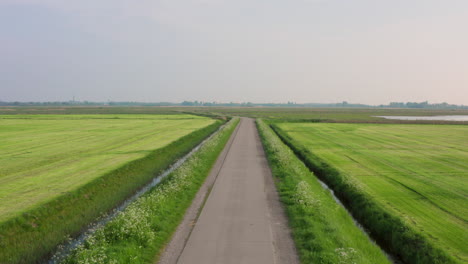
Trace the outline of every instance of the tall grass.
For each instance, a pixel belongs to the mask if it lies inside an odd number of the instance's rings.
[[[25,213],[21,216],[0,224],[0,263],[10,264],[17,263],[35,263],[50,257],[51,253],[57,245],[64,242],[67,236],[75,236],[82,228],[105,212],[109,211],[132,194],[139,188],[151,180],[155,176],[170,166],[174,161],[187,153],[201,141],[216,130],[224,122],[218,121],[206,127],[193,132],[162,148],[155,150],[145,157],[128,163],[92,181],[81,187],[35,209]]]
[[[406,263],[458,263],[454,258],[436,246],[419,232],[410,226],[401,218],[393,214],[380,205],[354,181],[350,178],[343,175],[335,168],[324,161],[304,146],[299,142],[289,136],[275,124],[271,126],[276,133],[313,172],[330,187],[351,212],[353,215],[387,251],[398,257]]]
[[[72,264],[90,263],[154,263],[164,245],[166,244],[182,219],[185,211],[190,205],[198,190],[206,178],[220,153],[229,139],[239,120],[234,118],[223,129],[207,142],[181,166],[168,176],[158,185],[130,205],[104,226],[97,229],[95,233],[87,238],[84,244],[75,249],[70,256],[61,262]]]
[[[385,255],[355,224],[345,209],[336,203],[329,191],[324,189],[313,174],[275,134],[263,121],[257,119],[257,124],[260,134],[281,200],[285,206],[294,238],[302,263],[389,263]]]

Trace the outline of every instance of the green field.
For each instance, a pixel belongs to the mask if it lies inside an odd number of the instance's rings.
[[[299,122],[322,121],[329,122],[386,123],[451,123],[455,124],[455,122],[445,121],[415,121],[389,120],[377,117],[375,116],[423,116],[446,115],[468,115],[468,110],[460,109],[455,110],[439,109],[397,109],[375,108],[320,108],[298,107],[225,107],[191,107],[184,110],[200,114],[239,116],[243,116],[279,122]],[[468,124],[468,122],[456,122],[459,124]],[[173,108],[175,110],[181,108]]]
[[[213,123],[214,119],[185,115],[114,115],[108,116],[100,115],[78,116],[69,116],[0,116],[0,222],[48,201],[60,195],[73,190],[102,175],[115,169],[125,163],[143,157],[153,150],[160,148],[185,135]]]
[[[240,119],[233,119],[202,145],[200,149],[191,156],[178,168],[166,177],[162,182],[133,202],[115,218],[100,228],[91,236],[87,238],[85,243],[73,250],[69,256],[58,263],[130,263],[134,264],[157,263],[161,251],[171,238],[175,230],[183,218],[186,210],[191,204],[193,199],[203,183],[238,123]]]
[[[309,169],[331,187],[353,215],[387,251],[402,259],[404,263],[468,263],[468,209],[466,205],[468,193],[468,126],[463,123],[432,121],[399,121],[378,119],[374,115],[435,115],[468,114],[467,110],[309,108],[193,107],[12,107],[0,109],[0,250],[0,263],[28,263],[46,260],[57,244],[64,241],[66,235],[76,236],[85,225],[111,209],[218,128],[224,122],[207,117],[242,116],[265,118],[266,124],[260,125],[263,141],[281,198],[289,217],[289,221],[300,256],[303,263],[383,263],[387,261],[378,248],[369,242],[362,232],[354,226],[350,217],[315,180]],[[155,252],[165,244],[183,211],[180,203],[190,205],[191,197],[179,196],[159,209],[164,210],[153,219],[155,228],[159,230],[158,242],[148,248],[138,248],[150,263]],[[128,241],[116,241],[115,245],[106,244],[110,254],[118,259],[126,259],[125,251],[117,258],[118,247],[123,249]],[[277,139],[266,123],[270,125],[300,159]],[[209,168],[204,158],[199,166]],[[167,223],[167,227],[160,229],[157,223]],[[178,211],[168,212],[176,207]]]
[[[261,118],[265,120],[288,121],[318,121],[316,120],[335,122],[368,122],[391,123],[455,123],[448,121],[414,121],[388,120],[376,117],[375,116],[387,115],[392,116],[422,116],[445,115],[468,115],[468,109],[411,109],[365,108],[334,108],[330,107],[326,108],[310,107],[179,107],[132,106],[134,107],[116,106],[28,106],[12,107],[0,107],[0,115],[48,114],[64,114],[68,115],[73,114],[169,114],[194,113],[199,115],[218,116],[242,116],[256,118]],[[458,122],[458,124],[468,124],[468,122]]]
[[[0,117],[0,134],[2,139],[0,161],[1,166],[0,189],[1,200],[0,243],[0,263],[34,263],[47,260],[57,245],[66,241],[69,236],[76,236],[85,226],[113,208],[192,149],[200,142],[219,128],[223,121],[189,115],[35,115],[5,115]]]
[[[381,249],[370,240],[363,231],[358,228],[344,208],[335,201],[329,190],[323,188],[315,176],[294,154],[263,121],[258,119],[257,123],[264,147],[281,200],[285,206],[293,236],[302,263],[363,263],[376,264],[390,263]]]
[[[354,189],[367,195],[380,206],[392,214],[397,216],[437,247],[462,262],[468,262],[468,209],[467,205],[468,187],[468,127],[452,125],[412,125],[342,124],[284,123],[277,126],[298,144],[303,146],[314,155],[338,170],[339,174],[354,185]]]

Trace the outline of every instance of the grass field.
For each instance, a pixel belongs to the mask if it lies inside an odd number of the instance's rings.
[[[468,126],[420,125],[333,124],[293,123],[284,123],[277,126],[296,143],[304,147],[312,154],[337,170],[343,181],[347,181],[349,185],[353,185],[352,189],[364,193],[388,212],[399,217],[404,223],[420,234],[433,245],[461,262],[468,262],[468,210],[467,206],[468,184]],[[331,183],[339,189],[342,183]],[[353,199],[347,194],[343,194],[345,199]],[[417,251],[417,247],[405,249]]]
[[[294,154],[263,121],[258,120],[257,123],[262,140],[281,200],[285,206],[293,236],[302,263],[367,263],[371,264],[378,263],[391,263],[384,254],[355,224],[345,209],[336,202],[329,191],[323,188],[315,176]]]
[[[2,165],[10,166],[7,161],[16,162],[17,166],[9,167],[11,172],[24,176],[15,178],[6,176],[0,178],[5,184],[0,185],[1,194],[5,197],[0,202],[5,211],[10,212],[8,217],[3,217],[0,227],[0,263],[33,263],[46,259],[58,244],[64,242],[67,236],[75,236],[86,225],[104,213],[109,211],[158,174],[170,166],[174,161],[187,153],[201,141],[216,130],[223,122],[211,119],[185,115],[153,116],[148,115],[100,116],[96,115],[78,116],[65,115],[61,116],[26,116],[2,116],[1,122],[2,147],[10,152],[2,152]],[[22,184],[30,192],[23,192],[21,187],[16,200],[11,190]],[[64,175],[53,174],[56,167]],[[23,169],[23,167],[30,168],[35,174]],[[20,155],[27,155],[23,158],[15,161]],[[28,183],[34,182],[39,188]],[[55,166],[47,166],[50,161]],[[66,169],[69,164],[72,169]],[[36,180],[42,176],[42,181]],[[107,164],[107,168],[100,165]]]
[[[239,122],[239,119],[233,119],[210,139],[180,167],[170,174],[159,184],[147,193],[132,203],[114,219],[98,229],[95,233],[87,238],[85,243],[74,249],[71,255],[60,262],[72,264],[87,263],[156,263],[162,248],[168,241],[182,219],[186,210],[190,205],[194,197],[208,175],[213,165]]]
[[[376,117],[375,116],[389,115],[402,116],[422,116],[445,115],[468,115],[468,110],[418,109],[396,109],[374,108],[317,108],[295,107],[285,108],[287,107],[227,107],[223,108],[217,107],[194,107],[192,108],[186,108],[185,111],[189,111],[195,113],[217,115],[240,116],[245,116],[255,118],[261,118],[265,120],[273,120],[278,122],[291,121],[295,122],[300,121],[311,122],[323,121],[332,122],[351,122],[402,123],[410,123],[410,122],[398,120],[388,120]],[[440,121],[412,121],[412,123],[445,123]],[[463,122],[464,124],[468,124],[468,122]],[[452,122],[444,122],[447,123],[454,123]]]
[[[0,222],[17,215],[64,193],[72,190],[130,161],[143,157],[153,150],[164,146],[179,138],[214,122],[207,118],[184,115],[152,115],[100,116],[0,116]]]
[[[466,206],[468,165],[468,127],[464,125],[428,125],[441,122],[381,120],[374,115],[445,115],[468,114],[467,110],[307,108],[258,108],[244,107],[230,108],[198,107],[10,107],[0,109],[0,263],[30,263],[46,259],[57,244],[63,242],[66,235],[76,235],[83,226],[113,207],[219,127],[222,122],[188,113],[210,116],[230,116],[234,115],[265,118],[287,144],[316,175],[332,187],[353,214],[383,246],[409,263],[468,263],[468,252],[464,246],[468,243],[468,210]],[[274,162],[269,163],[274,171],[289,178],[276,184],[287,208],[295,238],[304,262],[312,261],[338,263],[348,261],[360,263],[384,263],[380,256],[353,231],[346,214],[336,212],[337,204],[327,202],[329,198],[312,179],[313,175],[293,161],[292,154],[286,151],[282,157],[270,155],[270,159],[288,158],[283,168]],[[311,200],[312,207],[296,204],[301,195]],[[169,205],[162,210],[168,215],[175,204]],[[147,261],[154,251],[144,249]],[[163,231],[159,246],[169,235]],[[350,124],[316,123],[314,122],[349,122]],[[169,220],[168,227],[176,226],[176,220]],[[314,202],[318,196],[322,202],[318,208]],[[164,216],[156,216],[161,223],[166,223]],[[346,260],[339,258],[339,254],[353,257]],[[183,203],[189,204],[191,200],[184,196]],[[335,214],[333,222],[326,215]],[[115,247],[124,246],[118,240]]]
[[[420,116],[445,115],[468,115],[468,110],[464,109],[396,109],[374,108],[319,108],[297,107],[155,107],[135,106],[131,107],[113,106],[94,106],[90,107],[68,106],[23,106],[21,107],[0,107],[0,115],[35,114],[139,114],[169,114],[192,113],[211,116],[242,116],[282,121],[309,121],[326,120],[332,122],[371,122],[394,123],[442,123],[439,121],[414,121],[410,122],[395,120],[387,120],[373,116],[387,115]]]

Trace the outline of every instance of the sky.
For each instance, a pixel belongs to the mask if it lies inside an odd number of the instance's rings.
[[[380,104],[411,101],[437,103],[443,102],[468,105],[468,0],[213,0],[0,0],[0,101],[66,101],[70,100],[95,101],[180,102],[186,100],[226,102],[269,102],[326,103],[346,101],[352,103]]]

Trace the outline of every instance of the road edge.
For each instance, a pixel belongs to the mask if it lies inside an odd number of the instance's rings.
[[[197,193],[190,206],[186,211],[183,219],[177,228],[168,244],[164,248],[159,258],[155,263],[160,264],[176,264],[183,251],[198,218],[208,197],[227,156],[232,144],[243,121],[241,117],[240,120],[223,150],[219,156],[205,181]]]

